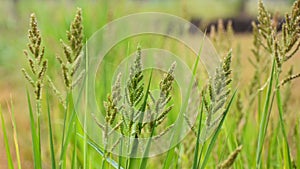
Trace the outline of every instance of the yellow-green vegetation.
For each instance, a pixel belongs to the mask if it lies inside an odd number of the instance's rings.
[[[77,72],[88,52],[85,46],[86,41],[96,29],[93,24],[102,25],[127,12],[114,13],[120,6],[113,8],[111,3],[104,2],[100,5],[95,3],[89,10],[102,11],[95,17],[86,9],[88,5],[80,1],[74,4],[84,8],[78,8],[72,23],[69,14],[76,8],[72,5],[63,13],[63,7],[58,7],[57,12],[53,13],[53,18],[60,18],[62,14],[68,13],[63,24],[50,23],[46,18],[51,18],[42,11],[30,15],[28,35],[28,44],[23,56],[20,51],[14,53],[16,58],[25,58],[26,62],[18,72],[24,76],[20,85],[26,94],[19,94],[20,99],[13,99],[9,102],[6,96],[0,100],[1,135],[3,135],[3,151],[6,155],[4,164],[0,164],[0,168],[63,168],[123,168],[127,169],[162,168],[202,168],[300,168],[300,111],[299,107],[300,93],[299,83],[300,71],[299,53],[300,43],[300,0],[296,0],[282,22],[276,15],[272,15],[261,0],[258,3],[257,22],[252,22],[253,30],[252,35],[235,35],[230,21],[226,26],[220,19],[218,25],[211,27],[210,38],[220,56],[221,60],[213,75],[203,77],[199,66],[201,56],[196,55],[179,42],[155,35],[140,35],[126,39],[114,46],[107,54],[97,73],[100,79],[95,82],[98,105],[102,111],[104,119],[100,119],[96,112],[90,112],[102,133],[98,133],[103,143],[103,147],[96,144],[85,132],[86,123],[82,124],[76,116],[75,105],[72,95],[72,89],[86,79],[85,73],[89,70],[87,64],[83,72]],[[143,59],[147,59],[142,48],[162,48],[175,53],[186,62],[196,80],[189,82],[187,100],[182,100],[175,73],[179,66],[174,61],[165,72],[150,69],[143,70]],[[169,147],[168,151],[154,157],[147,157],[151,148],[151,141],[162,137],[169,131],[175,131],[170,140],[177,140],[181,130],[181,123],[187,123],[191,131],[180,143]],[[128,70],[117,73],[114,81],[112,80],[114,75],[113,69],[125,58],[129,57],[134,52],[134,60],[128,64]],[[142,154],[146,157],[135,158],[140,144],[138,138],[150,138]],[[195,118],[195,124],[190,122],[187,114],[181,114],[179,104],[190,112],[199,112]],[[110,152],[120,146],[126,148],[128,156],[119,156]],[[113,132],[118,132],[122,135],[109,145],[109,138]],[[135,138],[130,147],[122,143],[125,138]],[[200,41],[189,34],[182,35],[191,41]],[[10,78],[3,78],[0,82],[0,86],[4,85]],[[64,40],[63,29],[68,29],[66,39]],[[180,1],[187,8],[191,4]],[[1,71],[9,72],[9,65]],[[19,46],[8,49],[8,56],[10,52]],[[5,96],[5,90],[1,90]],[[179,120],[175,122],[177,115]],[[36,2],[37,7],[41,4]],[[23,104],[17,102],[27,102]]]

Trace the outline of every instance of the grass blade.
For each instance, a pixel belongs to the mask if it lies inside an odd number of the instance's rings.
[[[294,131],[295,129],[294,133],[295,131],[295,141],[299,143],[300,141],[300,120],[299,118],[297,122]],[[300,166],[300,145],[298,144],[296,148],[296,151],[297,153],[295,161],[296,159],[296,165],[299,166]]]
[[[237,90],[233,93],[233,94],[225,110],[222,118],[218,126],[215,131],[213,136],[210,142],[206,152],[204,158],[203,162],[200,168],[203,169],[205,169],[207,163],[210,155],[214,146],[218,136],[221,130],[223,124],[225,120],[226,116],[228,113],[234,98],[236,94]]]
[[[69,111],[69,95],[67,95],[66,100],[66,109],[64,111],[63,130],[62,128],[63,132],[62,130],[61,150],[59,160],[60,158],[59,163],[59,168],[65,168],[65,164],[64,155],[66,150],[65,143],[67,139],[66,138],[66,127],[67,119],[67,115]]]
[[[61,167],[64,168],[65,168],[66,164],[66,158],[68,146],[70,144],[71,138],[72,135],[74,130],[72,128],[76,122],[76,114],[75,110],[71,107],[69,111],[71,112],[70,122],[69,120],[66,130],[65,136],[65,140],[62,147],[64,148],[61,150],[60,163]],[[73,105],[71,102],[70,105]]]
[[[16,123],[14,112],[13,101],[12,103],[12,99],[11,97],[10,107],[8,104],[8,108],[10,113],[12,125],[13,128],[14,142],[16,154],[17,159],[18,169],[19,169],[23,168],[21,166],[20,154],[18,140],[18,136],[17,132]]]
[[[279,88],[276,89],[276,94],[278,110],[280,119],[280,124],[283,136],[284,136],[285,148],[284,155],[285,163],[287,163],[289,167],[287,168],[292,168],[292,164],[290,155],[290,151],[287,137],[286,131],[284,126],[283,113],[283,106],[281,98],[281,93],[279,89]],[[277,82],[276,80],[277,87],[279,84],[279,75],[277,77]]]
[[[95,149],[98,154],[104,158],[104,152],[98,147],[96,143],[93,142],[87,138],[87,144],[91,146],[94,150]],[[110,165],[116,169],[125,169],[121,166],[115,161],[109,157],[106,157],[105,159]],[[79,134],[77,134],[80,138],[84,139],[84,136]]]
[[[73,129],[74,127],[74,143],[72,157],[71,167],[72,169],[76,169],[77,168],[76,164],[77,160],[76,161],[77,155],[77,149],[76,151],[77,147],[77,139],[76,135],[77,131],[77,127],[75,123]]]
[[[6,151],[7,159],[9,169],[14,169],[13,160],[12,162],[12,157],[11,153],[8,139],[6,131],[5,123],[4,122],[4,118],[2,113],[1,104],[0,107],[0,115],[1,119],[2,127],[3,134],[5,147]]]
[[[49,100],[48,93],[47,95],[47,109],[48,119],[49,135],[50,149],[51,161],[51,165],[52,169],[56,169],[56,165],[55,156],[54,150],[53,135],[52,129],[51,118],[50,111]]]
[[[198,128],[197,136],[196,145],[194,152],[193,166],[192,167],[193,169],[197,169],[197,167],[198,161],[200,161],[201,159],[198,160],[199,153],[200,138],[201,130],[202,121],[203,109],[203,101],[201,105],[200,114]]]
[[[41,159],[41,157],[40,153],[41,153],[38,140],[36,128],[35,130],[35,122],[33,114],[33,112],[31,104],[30,96],[28,90],[26,92],[27,94],[27,98],[29,111],[30,117],[30,124],[31,128],[32,142],[33,149],[34,167],[36,169],[38,169],[42,168]]]
[[[86,130],[87,128],[86,123],[88,108],[88,99],[86,98],[89,98],[88,85],[89,87],[89,61],[88,48],[86,43],[85,50],[85,65],[86,75],[87,75],[85,79],[85,84],[86,82],[85,89],[85,105],[86,105],[85,109],[83,129],[84,138],[83,141],[83,169],[87,169],[89,165],[88,164],[88,154],[87,137]]]
[[[270,76],[270,80],[268,86],[266,98],[264,106],[264,110],[262,116],[263,114],[260,124],[259,134],[258,138],[256,156],[256,168],[260,168],[262,150],[263,148],[264,139],[265,137],[268,124],[268,117],[270,113],[269,109],[270,105],[271,96],[273,84],[273,80],[275,71],[275,57],[273,60],[271,73]]]

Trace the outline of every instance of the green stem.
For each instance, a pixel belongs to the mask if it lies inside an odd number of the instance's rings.
[[[196,169],[197,169],[197,164],[198,164],[200,160],[200,158],[198,162],[199,150],[200,139],[201,129],[202,122],[203,108],[203,101],[201,105],[200,114],[198,128],[197,136],[196,145],[194,153],[194,156],[193,167],[191,168]]]
[[[263,116],[260,123],[259,135],[258,138],[256,156],[256,167],[257,169],[261,167],[261,157],[264,141],[267,129],[268,123],[268,119],[270,111],[269,110],[270,105],[273,82],[275,70],[275,57],[273,60],[271,73],[270,76],[266,98],[264,106]]]
[[[276,88],[277,103],[278,109],[280,120],[280,124],[282,133],[284,137],[285,146],[285,150],[284,157],[288,158],[284,160],[288,163],[288,168],[292,169],[292,164],[290,155],[290,151],[287,137],[286,131],[284,126],[283,111],[283,107],[281,97],[281,93],[279,88]],[[276,86],[280,85],[279,84],[279,72],[277,73]]]
[[[41,100],[36,100],[36,104],[37,120],[37,143],[39,155],[42,160],[41,149],[41,142],[40,129],[41,131],[40,127],[40,123],[41,119],[40,120],[41,116]]]
[[[48,94],[47,95],[47,105],[48,119],[49,135],[50,148],[51,160],[52,164],[51,162],[52,169],[56,169],[55,155],[54,150],[53,134],[52,130],[51,117],[50,112],[50,108]]]

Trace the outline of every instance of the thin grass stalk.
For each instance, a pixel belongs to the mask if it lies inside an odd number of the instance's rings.
[[[83,169],[87,169],[88,167],[87,163],[88,155],[88,148],[87,139],[87,135],[85,131],[86,131],[86,119],[87,119],[86,115],[88,111],[88,103],[87,98],[89,98],[88,91],[89,73],[89,64],[88,49],[86,44],[85,49],[85,63],[86,76],[87,74],[85,81],[86,86],[85,89],[85,96],[86,100],[85,105],[86,105],[85,109],[84,122],[83,127],[84,125],[83,133],[84,131],[83,148],[84,156],[83,165]]]
[[[102,159],[101,168],[104,169],[105,169],[105,164],[107,153],[107,147],[108,137],[107,139],[108,135],[103,136],[105,137],[105,139],[104,143],[105,141],[104,145],[105,143],[104,148],[104,155]],[[104,130],[106,130],[103,132],[108,133],[108,122],[106,122]]]
[[[201,164],[201,160],[203,155],[203,153],[206,147],[205,148],[206,144],[206,140],[202,145],[201,147],[200,154],[197,166],[197,169],[199,169]]]
[[[50,149],[51,161],[51,165],[52,169],[56,169],[56,167],[55,155],[54,148],[53,135],[52,128],[51,119],[49,102],[48,93],[47,96],[47,107],[48,119],[49,135]]]
[[[234,133],[233,130],[234,130],[234,126],[231,126],[229,130],[228,127],[225,123],[224,125],[224,132],[226,137],[224,138],[224,142],[226,142],[229,152],[230,152],[234,151],[234,147],[238,146],[236,143],[235,145],[234,138],[233,138],[229,136],[233,136],[229,133]],[[220,157],[218,163],[219,164],[220,164],[222,159],[223,159],[225,155],[225,151],[226,147],[224,146],[221,155],[220,153]],[[235,165],[234,163],[233,165]]]
[[[75,122],[73,125],[74,132],[73,130],[74,134],[74,143],[72,155],[71,168],[71,169],[75,169],[78,168],[77,165],[77,158],[76,160],[77,156],[77,135],[76,137],[77,130],[77,126]]]
[[[270,142],[270,146],[268,154],[267,163],[267,168],[273,168],[274,166],[274,161],[278,161],[278,159],[274,159],[274,154],[277,154],[278,141],[277,137],[279,133],[280,124],[279,120],[276,125],[276,127],[274,133],[272,135]]]
[[[268,117],[270,114],[269,110],[271,97],[273,82],[275,70],[275,66],[276,62],[275,57],[273,60],[271,73],[270,76],[267,92],[264,108],[263,114],[260,124],[259,134],[258,138],[256,156],[256,167],[257,169],[260,168],[261,159],[261,155],[263,147],[264,139],[265,137],[268,124]]]
[[[118,165],[119,163],[118,169],[121,169],[122,161],[122,157],[123,156],[119,155],[118,160]],[[120,145],[119,154],[122,154],[123,140],[121,137]]]
[[[283,137],[285,144],[285,150],[284,155],[285,163],[289,164],[288,165],[288,168],[292,168],[292,163],[290,155],[290,151],[289,147],[288,140],[284,124],[283,115],[283,106],[281,97],[281,93],[279,89],[280,88],[276,88],[276,94],[278,110],[280,119],[280,124],[282,133],[284,138]],[[276,86],[278,86],[280,82],[279,81],[279,73],[277,73],[276,84]]]
[[[201,104],[200,114],[198,128],[197,133],[196,146],[194,152],[194,156],[192,169],[197,169],[197,165],[200,161],[202,159],[198,158],[199,154],[200,139],[201,129],[202,123],[203,107],[203,101]]]
[[[127,157],[126,160],[125,168],[128,169],[130,161],[130,157]],[[127,51],[127,58],[129,55],[129,47],[130,47],[128,42]],[[131,152],[130,151],[130,146],[127,146],[127,153]],[[130,142],[130,137],[128,137],[128,145],[130,145],[131,141]],[[126,70],[128,70],[129,65],[128,64],[127,62],[126,66]],[[129,72],[126,72],[126,75],[125,74],[126,79],[129,77],[126,77],[127,73]],[[125,98],[124,101],[125,103]]]
[[[41,157],[41,153],[38,142],[37,133],[36,129],[35,128],[35,122],[33,114],[33,110],[32,109],[30,96],[28,90],[26,90],[27,95],[28,109],[29,107],[30,123],[31,129],[32,141],[33,153],[34,163],[34,167],[35,169],[39,169],[43,167],[42,166],[41,161],[42,161]]]
[[[66,122],[66,128],[67,126],[65,133],[65,139],[62,148],[60,156],[60,168],[66,168],[66,164],[67,158],[66,160],[67,154],[68,145],[70,144],[72,134],[75,134],[73,127],[75,122],[76,125],[76,111],[74,110],[73,103],[71,98],[68,98],[69,101],[70,99],[70,103],[68,103],[68,112],[70,112],[70,118],[68,122]],[[70,95],[69,97],[71,97]]]
[[[2,129],[4,140],[5,149],[6,151],[7,161],[9,169],[14,169],[13,160],[12,162],[12,157],[10,149],[9,141],[8,140],[7,133],[4,121],[4,119],[1,106],[0,104],[0,116],[2,125]]]
[[[262,99],[262,91],[259,90],[258,93],[258,103],[257,101],[258,107],[258,121],[261,121],[262,111],[262,105],[261,107]],[[261,79],[260,81],[261,78],[258,79],[259,86],[261,86]],[[260,73],[259,76],[261,76]]]
[[[295,135],[295,139],[298,144],[300,141],[300,118],[298,119],[297,120],[294,130],[295,134],[293,135]],[[300,144],[296,145],[296,155],[297,153],[296,158],[296,165],[299,166],[300,166],[300,145],[298,145]]]
[[[64,156],[66,150],[65,146],[66,128],[67,121],[67,117],[69,110],[70,106],[69,108],[69,95],[67,95],[66,100],[66,105],[67,105],[65,109],[64,110],[64,115],[63,126],[62,133],[61,148],[60,156],[59,167],[61,169],[65,168],[64,161],[65,161],[63,156]]]
[[[40,157],[41,155],[41,125],[40,127],[41,123],[40,125],[41,121],[41,100],[36,100],[36,104],[37,120],[37,125],[36,123],[37,127],[37,139],[38,149],[40,150],[38,150],[40,153]]]
[[[10,106],[8,106],[9,111],[10,113],[13,130],[14,140],[15,149],[17,160],[18,169],[21,169],[22,168],[21,163],[20,154],[18,140],[18,135],[16,125],[17,127],[16,123],[14,111],[14,108],[12,99],[11,97]]]

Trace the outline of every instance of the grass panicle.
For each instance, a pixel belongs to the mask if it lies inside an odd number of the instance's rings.
[[[133,128],[134,120],[137,116],[139,113],[133,108],[137,106],[141,103],[144,95],[144,84],[143,79],[144,77],[142,71],[142,66],[141,57],[142,59],[141,47],[142,46],[138,45],[135,60],[133,64],[130,68],[130,73],[129,77],[125,91],[125,101],[126,101],[124,113],[126,115],[129,117],[128,128],[128,134],[131,134]]]
[[[230,93],[230,89],[229,86],[231,82],[230,73],[231,75],[231,69],[230,67],[232,54],[231,50],[227,55],[224,60],[221,64],[216,70],[215,77],[210,78],[210,83],[209,83],[207,91],[205,91],[204,107],[207,115],[205,123],[205,130],[201,133],[203,133],[200,140],[205,141],[218,125],[223,115],[224,110],[224,106],[226,103],[227,98]]]
[[[131,66],[130,70],[130,74],[129,79],[127,83],[127,88],[126,92],[128,99],[127,97],[127,102],[128,102],[130,106],[135,106],[140,103],[140,102],[143,97],[144,93],[143,94],[144,87],[144,83],[142,83],[143,78],[142,69],[141,56],[142,58],[141,50],[141,46],[138,46],[137,49],[136,58],[133,65]]]
[[[62,74],[64,80],[64,84],[67,89],[67,93],[69,93],[75,85],[79,83],[82,79],[84,74],[84,69],[83,71],[78,73],[77,78],[75,77],[81,61],[82,60],[83,52],[82,53],[83,45],[83,30],[82,9],[78,8],[74,19],[70,26],[69,32],[68,30],[67,33],[67,43],[62,40],[61,41],[62,47],[65,59],[60,56],[56,57],[61,66]],[[49,76],[48,78],[48,82],[55,95],[59,98],[60,103],[66,108],[66,103],[62,93],[59,91],[52,81],[52,80]]]
[[[174,78],[174,73],[176,66],[176,62],[174,62],[169,69],[167,73],[164,74],[164,78],[160,81],[160,92],[159,97],[155,103],[154,112],[154,113],[151,118],[155,120],[150,123],[150,128],[155,127],[163,122],[163,121],[167,116],[167,115],[172,109],[173,105],[167,107],[167,105],[170,101],[172,97],[171,96],[171,90],[172,90],[175,77]],[[155,125],[152,123],[155,122]]]
[[[77,9],[76,15],[72,23],[71,24],[70,29],[71,30],[67,31],[67,35],[68,43],[66,43],[61,40],[63,50],[65,58],[65,63],[62,58],[58,56],[57,57],[58,60],[61,65],[64,79],[65,87],[66,85],[67,89],[72,89],[73,85],[73,83],[72,79],[74,76],[79,66],[81,57],[81,51],[83,47],[83,35],[82,16],[82,12],[80,8]]]
[[[44,83],[44,77],[48,67],[48,62],[45,58],[44,60],[44,55],[45,47],[41,46],[42,42],[42,40],[40,32],[35,14],[31,14],[30,19],[30,28],[28,31],[28,35],[29,41],[28,46],[28,50],[24,50],[24,53],[26,57],[29,64],[32,75],[31,75],[24,69],[22,69],[22,71],[26,79],[27,79],[34,89],[34,90],[36,101],[40,101],[42,97],[42,90]]]
[[[112,95],[108,95],[107,97],[107,101],[103,103],[106,111],[106,122],[111,125],[114,123],[117,113],[119,112],[121,107],[118,107],[122,98],[121,91],[121,82],[120,84],[121,77],[121,73],[120,73],[117,78],[116,82],[113,86],[112,89]]]

